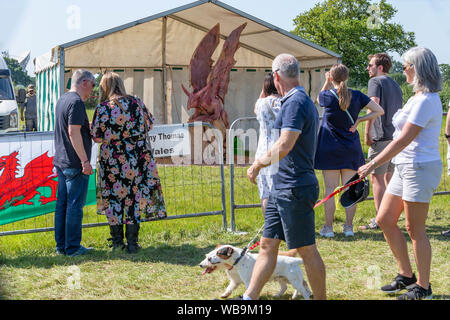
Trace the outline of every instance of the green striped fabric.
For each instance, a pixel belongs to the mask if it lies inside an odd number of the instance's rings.
[[[38,131],[52,131],[54,128],[54,113],[56,104],[59,98],[60,92],[59,87],[60,89],[59,79],[60,81],[60,69],[59,65],[54,66],[54,67],[44,70],[37,74],[36,80],[37,84],[37,89],[38,103],[37,107],[38,111]]]

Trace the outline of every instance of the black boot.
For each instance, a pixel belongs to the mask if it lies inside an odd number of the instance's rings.
[[[137,223],[135,224],[126,224],[126,227],[125,236],[127,240],[127,247],[128,253],[135,253],[141,248],[138,243],[138,237],[140,226],[141,225]]]
[[[122,250],[126,247],[124,241],[123,226],[122,224],[120,225],[110,225],[110,230],[111,238],[107,239],[112,241],[112,245],[111,245],[113,252],[117,249],[121,249]]]

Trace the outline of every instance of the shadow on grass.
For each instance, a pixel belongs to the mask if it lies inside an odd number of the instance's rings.
[[[190,244],[174,245],[161,244],[163,245],[144,247],[134,254],[128,254],[125,250],[113,252],[109,249],[95,249],[91,252],[82,256],[70,257],[62,255],[58,255],[52,252],[45,252],[41,255],[35,254],[27,254],[16,257],[2,257],[1,264],[8,267],[21,268],[27,268],[31,267],[40,268],[51,268],[57,266],[67,266],[81,264],[88,262],[95,262],[120,260],[121,261],[130,261],[140,263],[156,263],[161,262],[169,264],[173,264],[191,266],[198,266],[200,262],[204,259],[205,255],[216,247],[215,245],[204,247],[198,247]],[[232,245],[240,246],[240,244],[229,243]]]
[[[354,233],[354,237],[345,237],[343,233],[339,232],[335,232],[335,237],[331,238],[330,240],[346,242],[350,242],[354,241],[363,240],[379,241],[386,242],[382,231],[379,229],[377,230],[373,230],[357,231]],[[426,226],[427,235],[430,240],[449,241],[450,237],[442,235],[442,232],[448,230],[450,227],[445,227],[433,225],[433,226]],[[403,227],[401,230],[408,242],[412,242],[411,241],[410,237]],[[321,239],[326,239],[317,234],[315,235]]]
[[[260,299],[263,300],[292,300],[292,294],[286,293],[279,297],[279,298],[272,295],[261,295]],[[432,300],[450,300],[450,295],[439,295],[433,294],[433,296]],[[386,295],[382,297],[379,299],[388,301],[391,300],[396,301],[399,295]],[[300,294],[293,300],[304,300],[304,299]],[[359,301],[367,301],[369,300],[363,299],[353,299],[349,298],[348,300]],[[311,297],[311,301],[313,299],[312,295]]]
[[[450,295],[435,295],[434,293],[432,301],[433,300],[450,300]]]

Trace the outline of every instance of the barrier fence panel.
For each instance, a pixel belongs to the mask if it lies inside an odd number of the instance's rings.
[[[231,231],[236,231],[235,218],[235,210],[240,209],[260,207],[260,200],[257,187],[248,180],[246,172],[249,166],[253,163],[259,136],[259,124],[255,116],[236,119],[231,125],[228,134],[228,143],[227,152],[230,171],[230,223]]]
[[[256,186],[249,182],[246,171],[254,160],[254,150],[256,150],[256,146],[251,144],[256,140],[252,139],[255,130],[257,134],[259,138],[259,124],[256,117],[244,117],[235,120],[231,125],[228,135],[228,147],[227,156],[229,160],[230,174],[230,225],[232,231],[236,231],[235,218],[236,210],[240,209],[257,208],[261,206],[258,190]],[[450,152],[447,156],[447,140],[444,135],[445,125],[445,117],[442,126],[442,131],[439,140],[439,145],[443,167],[443,172],[440,183],[434,194],[435,196],[440,195],[450,195],[450,178],[449,163]],[[366,122],[359,124],[358,130],[360,137],[364,155],[367,157],[369,147],[364,143],[364,133]],[[316,170],[316,175],[320,182],[323,181],[321,170]],[[319,199],[325,198],[324,188],[321,187]],[[371,187],[370,196],[365,200],[373,200]],[[444,117],[448,114],[444,112]]]
[[[189,123],[185,124],[155,126],[149,134],[162,185],[168,220],[201,216],[222,215],[223,229],[227,228],[225,184],[223,133],[208,123]],[[55,190],[51,188],[56,178],[47,179],[37,186],[35,195],[28,200],[19,194],[14,196],[14,191],[23,190],[23,184],[17,184],[18,180],[25,181],[27,168],[45,168],[46,158],[42,157],[37,165],[26,165],[32,160],[44,155],[53,156],[53,148],[53,132],[39,132],[35,133],[11,133],[0,136],[0,236],[49,231],[53,231]],[[230,167],[230,223],[231,231],[236,231],[235,214],[237,209],[256,208],[260,207],[258,188],[247,179],[246,171],[254,160],[259,134],[259,124],[255,117],[248,117],[235,120],[227,133],[226,158]],[[94,176],[91,176],[87,204],[84,209],[83,228],[108,225],[105,216],[96,214],[95,184]],[[439,144],[444,168],[440,184],[434,195],[450,195],[450,175],[448,177],[447,142],[443,134],[445,126],[444,122]],[[366,156],[368,147],[363,141],[364,123],[357,129],[360,133],[363,150]],[[320,199],[326,195],[321,187]],[[23,201],[21,206],[12,205],[15,202]],[[25,154],[30,155],[30,159],[20,158]],[[317,171],[318,180],[321,180],[321,172]],[[47,207],[42,209],[43,201]]]
[[[222,133],[208,123],[195,122],[183,124],[154,126],[149,136],[161,183],[167,212],[167,220],[202,216],[221,215],[223,227],[226,231],[227,225],[225,194],[224,153]],[[41,181],[35,189],[36,192],[14,195],[13,184],[31,177],[29,168],[44,168],[52,170],[51,158],[54,154],[53,145],[53,132],[37,132],[0,135],[0,236],[40,232],[54,231],[54,213],[56,198],[56,177],[47,174],[46,184]],[[97,214],[96,205],[95,174],[90,177],[87,201],[83,217],[83,228],[102,226],[108,225],[106,216]],[[41,161],[38,166],[27,165],[32,160],[44,154],[46,163]],[[18,189],[23,190],[23,182]],[[94,169],[96,160],[92,160]],[[23,201],[29,195],[29,201]],[[4,162],[10,166],[5,168]]]

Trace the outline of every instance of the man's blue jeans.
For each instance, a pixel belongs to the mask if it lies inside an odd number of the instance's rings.
[[[82,233],[81,229],[83,214],[83,208],[86,201],[89,178],[89,175],[83,174],[81,169],[69,168],[61,169],[56,167],[58,175],[57,196],[55,215],[55,233],[56,249],[60,252],[70,255],[77,251],[80,247]]]

